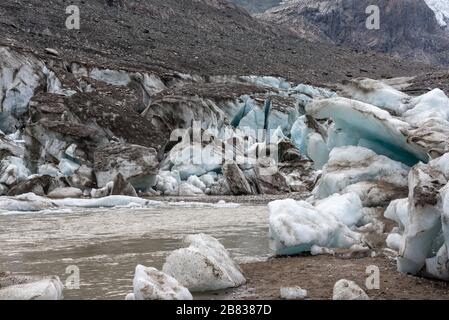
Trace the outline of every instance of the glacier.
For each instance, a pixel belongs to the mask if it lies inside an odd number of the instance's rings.
[[[419,96],[412,96],[383,81],[364,78],[352,79],[329,89],[291,82],[281,77],[248,75],[206,77],[178,73],[162,78],[155,74],[102,68],[74,63],[67,65],[77,85],[72,86],[36,56],[0,47],[3,58],[0,64],[0,148],[3,154],[0,164],[0,212],[28,212],[58,210],[62,208],[139,207],[166,206],[164,202],[147,199],[158,196],[204,197],[208,195],[251,196],[265,194],[276,194],[307,201],[288,199],[269,202],[270,245],[276,254],[289,255],[305,252],[339,254],[339,249],[369,253],[367,233],[382,234],[385,226],[377,217],[378,210],[386,208],[383,216],[397,223],[384,244],[398,253],[397,266],[401,272],[447,279],[448,244],[449,99],[442,89],[433,89]],[[188,246],[173,254],[183,261],[195,257],[195,264],[187,269],[170,258],[164,271],[189,272],[177,280],[194,290],[239,286],[244,279],[228,254],[217,241],[202,236],[189,239]],[[117,129],[116,120],[131,115],[125,105],[118,104],[100,108],[107,100],[88,102],[99,108],[98,115],[88,114],[92,119],[82,120],[83,114],[75,110],[78,95],[108,92],[112,89],[127,91],[137,87],[136,118]],[[448,11],[444,1],[427,1],[442,26],[447,26]],[[223,272],[218,279],[205,267],[211,263]],[[204,269],[205,278],[194,278],[197,265]],[[141,134],[137,139],[120,133],[122,129]],[[187,201],[173,206],[208,206]],[[227,206],[238,208],[236,204],[218,203],[208,205],[214,207]],[[152,281],[141,272],[137,276],[147,285]],[[137,290],[129,299],[143,298]],[[125,110],[123,114],[109,110]]]

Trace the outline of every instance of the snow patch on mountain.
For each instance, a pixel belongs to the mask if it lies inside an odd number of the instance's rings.
[[[424,0],[430,9],[434,12],[439,25],[442,27],[447,27],[449,22],[449,2],[446,0]]]

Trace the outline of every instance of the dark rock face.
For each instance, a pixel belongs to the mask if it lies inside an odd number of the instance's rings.
[[[62,188],[70,186],[69,185],[64,177],[53,177],[44,175],[42,176],[37,176],[28,180],[19,183],[11,188],[8,193],[8,196],[14,196],[31,192],[42,196],[47,194],[57,188]]]
[[[278,172],[277,172],[272,175],[261,175],[260,172],[256,170],[257,184],[260,194],[285,194],[290,192],[291,190],[286,181],[285,176]]]
[[[246,9],[248,12],[253,13],[259,13],[276,6],[280,4],[283,0],[230,0],[230,2],[232,2]]]
[[[302,159],[300,152],[293,144],[290,140],[284,139],[278,143],[278,158],[281,163],[285,163],[284,162],[288,163],[298,161]]]
[[[126,0],[106,0],[107,5],[111,7],[116,7],[125,8],[126,6]]]
[[[373,50],[384,53],[389,53],[401,57],[414,59],[428,63],[449,65],[449,58],[447,54],[449,47],[449,30],[440,27],[433,12],[427,5],[424,0],[380,0],[376,1],[364,0],[302,0],[288,3],[269,10],[258,17],[268,22],[282,25],[299,36],[315,41],[326,42],[348,46],[361,50]],[[380,9],[380,30],[367,30],[366,25],[367,15],[366,8],[370,5],[377,5]]]
[[[70,110],[67,105],[67,99],[72,99],[54,94],[42,93],[34,97],[31,102],[29,108],[30,120],[25,129],[25,134],[26,148],[25,157],[29,166],[33,172],[37,172],[38,165],[48,162],[59,162],[62,153],[72,144],[78,144],[83,151],[84,155],[83,161],[90,164],[93,159],[93,152],[97,147],[108,143],[108,139],[109,133],[95,123],[87,123],[82,121],[75,115]]]
[[[225,163],[223,166],[223,174],[230,189],[233,195],[248,195],[253,194],[251,187],[244,174],[241,170],[236,163]]]

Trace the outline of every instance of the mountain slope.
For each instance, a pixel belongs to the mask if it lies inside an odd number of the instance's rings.
[[[253,13],[260,13],[265,11],[270,8],[274,7],[278,5],[283,1],[281,0],[230,0],[230,2],[234,3],[246,9],[248,12]]]
[[[304,38],[315,41],[333,43],[363,49],[373,50],[384,53],[390,53],[399,57],[418,60],[428,63],[449,65],[449,31],[444,26],[447,3],[440,0],[380,0],[376,1],[366,0],[294,0],[286,1],[280,6],[273,8],[257,17],[271,24],[277,24]],[[380,7],[380,30],[368,30],[365,24],[368,16],[365,12],[366,8],[374,3]],[[432,10],[427,4],[432,3]]]
[[[149,1],[125,0],[125,6],[109,6],[105,0],[76,1],[47,0],[45,8],[39,0],[5,0],[0,3],[0,25],[2,30],[0,40],[42,52],[44,48],[50,47],[56,49],[64,59],[82,60],[93,64],[114,65],[128,68],[149,69],[162,73],[175,71],[208,75],[228,75],[241,74],[279,75],[298,82],[329,83],[340,81],[350,76],[368,76],[372,77],[414,75],[424,70],[430,70],[426,66],[411,64],[370,53],[357,52],[327,44],[314,43],[301,39],[279,28],[262,23],[252,17],[244,10],[224,0],[155,0]],[[81,11],[81,30],[67,30],[65,26],[65,7],[72,3],[78,5]]]
[[[439,25],[442,27],[447,27],[449,22],[449,2],[445,0],[425,0],[426,3],[430,9],[434,11],[437,20]]]

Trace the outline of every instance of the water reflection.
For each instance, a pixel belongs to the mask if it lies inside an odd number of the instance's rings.
[[[37,275],[59,275],[63,281],[68,277],[65,273],[66,266],[73,265],[79,266],[81,278],[81,290],[66,290],[64,294],[66,299],[123,299],[126,294],[132,290],[132,279],[135,266],[139,264],[161,268],[167,254],[182,246],[182,239],[185,235],[203,232],[213,236],[220,240],[239,262],[266,258],[270,254],[267,241],[267,206],[242,206],[237,208],[203,208],[199,207],[187,208],[178,207],[69,210],[53,213],[32,213],[17,215],[0,215],[0,269],[17,273]]]

